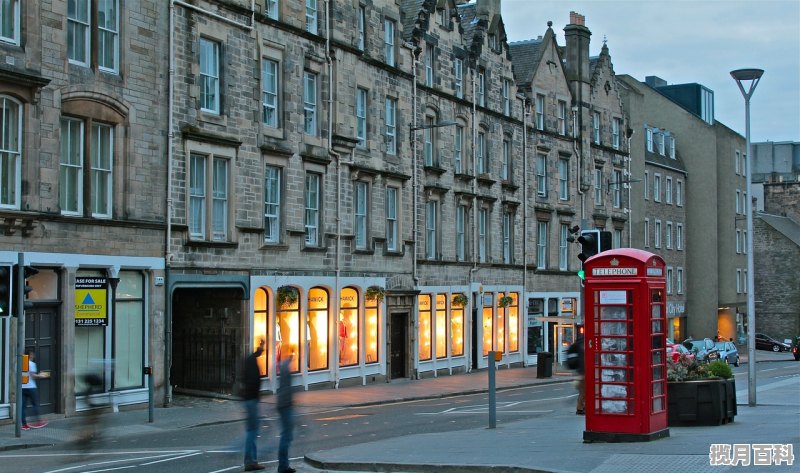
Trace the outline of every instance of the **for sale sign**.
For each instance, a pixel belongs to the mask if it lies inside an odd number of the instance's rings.
[[[107,311],[108,279],[105,277],[77,277],[75,285],[75,305],[74,310],[76,326],[104,326],[108,324]]]

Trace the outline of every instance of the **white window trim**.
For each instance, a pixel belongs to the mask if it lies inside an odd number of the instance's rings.
[[[671,221],[667,221],[666,223],[665,232],[665,245],[666,249],[672,249],[672,231],[673,225]]]
[[[665,179],[665,203],[668,204],[672,204],[672,177],[670,176],[666,176]]]
[[[537,269],[547,269],[548,265],[547,251],[548,243],[547,239],[548,227],[548,223],[540,221],[537,224]]]
[[[313,34],[318,34],[318,7],[317,0],[306,0],[306,31]]]
[[[536,163],[536,174],[537,192],[537,196],[542,197],[546,197],[548,193],[547,178],[547,155],[538,152]]]
[[[119,68],[119,57],[120,23],[119,0],[113,0],[113,11],[115,15],[114,21],[116,29],[112,29],[102,26],[98,23],[97,42],[98,52],[97,50],[98,68],[99,70],[104,72],[117,74]],[[111,67],[100,65],[100,59],[102,56],[101,45],[104,34],[109,34],[113,36],[112,45],[111,43],[113,62],[113,67]],[[97,16],[99,19],[99,2],[98,5],[98,12]]]
[[[187,185],[188,201],[201,197],[202,201],[199,232],[192,232],[193,223],[191,204],[187,209],[187,221],[189,221],[189,232],[190,239],[198,241],[229,241],[230,237],[231,173],[231,160],[227,155],[213,153],[203,149],[189,149],[189,184],[193,176],[191,172],[195,157],[202,158],[204,169],[202,194],[191,195],[191,185]],[[222,219],[224,226],[220,229],[215,228],[215,203],[220,200],[224,201]],[[222,160],[225,164],[225,178],[222,182],[216,179],[216,164]],[[214,186],[218,183],[224,184],[224,195],[217,193]]]
[[[424,59],[425,73],[425,85],[432,88],[434,81],[434,51],[433,46],[428,43],[426,43]]]
[[[650,220],[651,219],[648,218],[644,219],[644,247],[650,247],[650,231],[649,226]]]
[[[537,130],[543,131],[544,127],[545,119],[544,121],[545,109],[544,111],[545,105],[544,103],[545,99],[545,95],[541,94],[537,94],[536,97],[535,108],[536,106],[536,126]]]
[[[386,247],[387,251],[397,251],[398,238],[399,234],[398,227],[398,206],[399,190],[397,187],[387,186],[386,191]]]
[[[677,206],[682,207],[683,205],[683,181],[681,180],[677,180],[676,183],[676,187],[675,202]]]
[[[19,209],[21,205],[22,166],[23,162],[23,157],[22,152],[23,148],[22,139],[23,141],[22,119],[24,112],[24,108],[23,104],[10,96],[0,95],[0,103],[5,104],[0,110],[4,112],[0,116],[1,123],[0,130],[5,138],[5,142],[9,144],[13,142],[15,146],[0,150],[6,158],[6,163],[11,165],[0,171],[3,182],[0,186],[14,189],[10,196],[11,202],[2,202],[9,196],[5,195],[0,199],[0,208],[11,209]],[[5,121],[8,117],[12,117],[13,113],[5,113],[7,107],[13,107],[16,111],[16,118],[13,123]],[[13,176],[7,176],[4,170],[11,166],[15,171]],[[15,135],[13,139],[9,138],[13,135]]]
[[[657,248],[661,248],[661,220],[657,219],[656,221],[655,219],[654,230],[654,247]]]
[[[466,261],[466,230],[467,210],[465,206],[459,205],[456,210],[456,261]]]
[[[513,226],[512,221],[512,216],[510,212],[503,212],[503,223],[502,227],[503,237],[503,264],[512,264],[512,235],[511,235]]]
[[[279,20],[279,0],[265,0],[265,13],[268,18],[275,20]]]
[[[612,123],[612,146],[615,150],[620,148],[620,134],[621,120],[618,118],[613,118]]]
[[[676,227],[676,250],[683,250],[683,224],[677,222]]]
[[[500,176],[503,181],[511,181],[511,165],[510,161],[511,157],[510,146],[510,140],[504,139],[502,143],[502,155],[501,172],[501,176]]]
[[[563,201],[569,200],[569,160],[561,158],[559,161],[559,199]]]
[[[265,207],[264,212],[265,219],[264,224],[265,228],[264,237],[264,242],[273,244],[280,243],[281,227],[281,209],[283,170],[280,166],[267,165],[265,169],[264,202]],[[274,186],[275,192],[274,201],[270,200],[270,196],[268,196],[268,190]],[[271,212],[268,207],[274,207],[275,211]],[[267,227],[271,227],[270,232],[267,231]],[[268,181],[272,183],[268,185]]]
[[[362,149],[367,147],[367,133],[368,123],[367,119],[368,109],[367,103],[368,99],[368,90],[357,86],[356,91],[356,102],[355,106],[356,122],[356,137],[358,140],[357,147],[362,148]]]
[[[463,174],[463,135],[464,127],[460,125],[457,125],[456,128],[454,140],[454,173],[459,174]]]
[[[646,171],[644,172],[643,189],[644,199],[649,201],[649,173],[650,172]]]
[[[19,0],[11,0],[11,9],[13,17],[9,23],[5,18],[1,19],[3,23],[11,25],[11,35],[8,36],[0,34],[0,41],[7,43],[13,44],[18,46],[20,43],[20,4]]]
[[[600,129],[601,127],[601,115],[599,111],[595,111],[592,116],[592,121],[593,141],[596,145],[601,143]]]
[[[569,248],[567,239],[569,235],[569,225],[565,224],[561,224],[560,228],[559,247],[559,269],[562,271],[568,271],[568,259],[569,255],[568,248]]]
[[[320,235],[320,219],[322,191],[322,175],[315,173],[306,173],[304,180],[304,214],[305,246],[319,247],[321,242]]]
[[[653,198],[654,202],[661,202],[661,174],[655,172],[654,176],[653,191]]]
[[[426,204],[426,213],[425,217],[426,233],[425,243],[426,259],[433,260],[437,259],[438,249],[438,201],[434,200],[429,200]]]
[[[488,244],[487,226],[489,217],[487,208],[480,208],[478,214],[478,259],[481,264],[487,262],[488,252],[487,253]]]
[[[84,3],[88,18],[84,19],[73,18],[67,17],[67,41],[68,57],[69,55],[69,30],[80,25],[83,30],[83,49],[85,56],[83,60],[72,58],[67,59],[71,65],[72,64],[88,67],[91,55],[91,45],[90,41],[92,25],[91,23],[92,9],[90,0],[76,0],[76,4],[78,2]],[[73,42],[76,40],[73,37]]]
[[[365,49],[366,28],[366,10],[364,6],[359,6],[358,17],[357,48],[362,51]]]
[[[68,146],[68,150],[77,152],[79,160],[77,163],[65,163],[63,160],[64,156],[60,156],[59,173],[62,174],[61,168],[65,168],[77,173],[69,183],[75,186],[76,209],[65,209],[59,193],[59,201],[62,215],[83,215],[83,171],[85,156],[84,144],[85,136],[85,125],[84,121],[76,118],[61,117],[61,133],[60,138],[62,141],[66,138],[70,137],[70,133],[65,134],[64,128],[68,122],[71,128],[73,124],[78,126],[78,138],[77,149],[73,149],[73,146]],[[59,177],[59,187],[67,184]],[[65,144],[62,143],[62,149]]]
[[[397,105],[395,99],[387,96],[385,103],[385,133],[386,145],[385,150],[388,155],[395,155],[397,151],[396,120],[396,113]]]
[[[279,63],[273,59],[263,58],[262,61],[262,123],[266,126],[272,128],[279,128],[279,107],[278,98],[280,82],[279,69],[280,71]],[[268,111],[271,111],[271,119],[267,119]]]
[[[389,19],[384,19],[384,60],[387,65],[394,67],[396,61],[395,54],[395,22]]]
[[[558,112],[559,113],[558,120],[558,131],[560,135],[565,136],[567,132],[567,105],[566,101],[560,100],[558,102],[559,107]]]
[[[651,128],[646,128],[646,150],[650,152],[654,152],[653,141],[653,129]]]
[[[318,132],[317,117],[317,107],[318,87],[317,74],[309,71],[304,71],[303,82],[304,126],[303,130],[305,135],[316,136]]]
[[[94,162],[90,163],[91,181],[91,193],[92,217],[97,218],[111,218],[113,210],[113,175],[114,161],[115,139],[115,126],[95,122],[92,125],[91,135],[92,143],[92,159],[97,156],[100,149],[100,145],[96,139],[100,137],[95,135],[95,129],[103,129],[107,131],[108,135],[108,149],[104,150],[109,154],[108,159],[108,168],[102,168],[96,167]],[[95,178],[100,175],[104,176],[105,186],[105,193],[101,196],[98,191],[98,179]],[[105,204],[107,211],[103,212],[95,212],[95,202],[97,199],[101,199]]]
[[[201,111],[206,113],[221,114],[220,105],[220,42],[207,38],[200,38],[200,65]],[[204,51],[212,53],[214,64],[208,64],[204,67],[205,56]],[[209,101],[208,95],[209,92],[213,95]],[[210,51],[206,51],[206,47],[211,47]]]
[[[454,58],[455,94],[457,98],[463,98],[463,62],[461,58]]]
[[[369,188],[368,183],[361,181],[356,181],[354,184],[355,197],[354,195],[354,213],[355,243],[356,249],[366,249],[369,247],[368,240],[368,234],[369,200],[368,196],[369,192]]]

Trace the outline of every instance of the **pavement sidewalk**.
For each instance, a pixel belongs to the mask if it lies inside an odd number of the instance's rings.
[[[738,467],[745,472],[800,472],[800,375],[791,376],[758,390],[758,407],[747,408],[747,379],[745,374],[739,376],[737,396],[740,411],[732,424],[715,427],[670,428],[670,437],[651,442],[627,444],[583,444],[584,417],[575,416],[572,408],[530,420],[504,423],[500,418],[496,429],[478,429],[438,434],[420,434],[308,454],[305,463],[296,465],[299,472],[333,471],[381,471],[433,473],[466,472],[483,473],[528,472],[617,473],[674,469],[696,473],[704,471],[727,472],[729,467],[709,466],[709,448],[712,443],[733,444],[755,443],[791,445],[797,458],[793,466]],[[467,374],[417,380],[403,380],[337,389],[324,389],[299,392],[295,398],[298,408],[327,408],[356,406],[450,396],[456,394],[486,392],[488,372],[484,370]],[[155,408],[154,423],[148,423],[148,409],[133,409],[102,415],[106,434],[115,437],[159,431],[179,430],[198,425],[218,424],[242,421],[244,416],[232,418],[231,413],[238,412],[228,400],[176,397],[170,408]],[[22,437],[14,437],[14,424],[0,425],[0,451],[66,443],[75,439],[86,419],[82,416],[67,417],[55,415],[48,417],[49,425],[44,428],[22,432]],[[538,379],[536,367],[498,369],[496,380],[497,390],[522,386],[572,381],[572,373],[558,370],[550,378]],[[792,360],[791,355],[758,352],[758,361]],[[263,400],[267,405],[275,401],[270,395]]]

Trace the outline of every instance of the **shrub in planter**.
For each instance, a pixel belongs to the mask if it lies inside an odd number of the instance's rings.
[[[672,426],[685,425],[719,425],[732,421],[737,412],[735,394],[735,382],[730,367],[720,360],[709,364],[701,363],[682,355],[676,362],[669,361],[667,370],[668,424]]]

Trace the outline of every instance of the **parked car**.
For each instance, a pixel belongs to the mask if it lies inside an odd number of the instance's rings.
[[[777,340],[769,336],[759,333],[755,334],[756,349],[770,350],[774,352],[787,351],[791,351],[791,346],[788,344]]]
[[[685,347],[695,355],[696,360],[700,362],[713,361],[719,358],[719,353],[715,346],[715,342],[709,338],[705,338],[701,340],[686,339],[682,344]]]
[[[669,343],[667,346],[666,351],[668,359],[673,362],[677,362],[681,355],[685,355],[688,360],[695,360],[695,355],[684,346],[680,344]]]
[[[795,361],[800,361],[800,336],[796,336],[794,339],[791,350],[794,357]]]
[[[725,361],[728,364],[732,364],[736,367],[740,366],[740,362],[738,350],[736,346],[733,342],[729,341],[719,341],[714,344],[717,349],[721,360]]]

